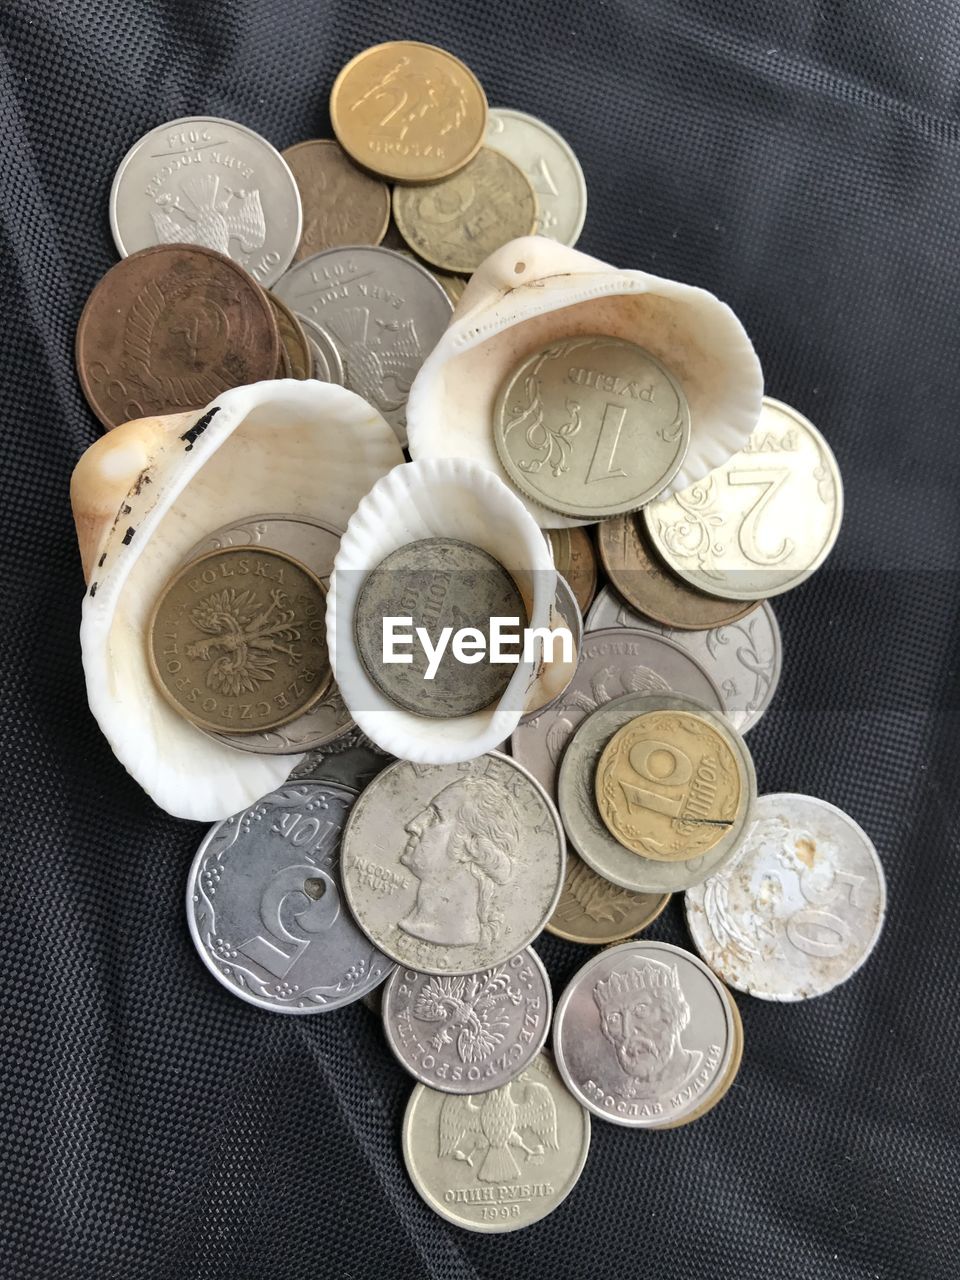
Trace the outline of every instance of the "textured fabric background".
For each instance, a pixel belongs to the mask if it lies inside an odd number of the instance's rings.
[[[0,631],[3,786],[0,1274],[19,1280],[268,1280],[546,1277],[935,1279],[958,1275],[958,978],[957,691],[960,521],[957,422],[960,22],[947,0],[604,0],[460,5],[448,0],[2,0],[0,7],[0,196],[4,338],[0,359],[4,624]],[[786,647],[780,696],[751,738],[762,790],[810,791],[844,807],[875,837],[889,878],[890,916],[875,958],[846,988],[797,1008],[741,999],[747,1051],[735,1089],[711,1116],[677,1133],[637,1134],[595,1121],[592,1151],[580,1186],[556,1214],[516,1236],[477,1237],[435,1219],[406,1182],[398,1141],[409,1085],[363,1005],[326,1017],[282,1018],[247,1007],[213,982],[192,950],[183,915],[184,875],[203,830],[160,814],[116,763],[86,708],[77,638],[82,582],[68,505],[69,472],[99,430],[78,389],[71,356],[75,325],[89,289],[114,260],[106,203],[115,165],[147,128],[189,112],[226,116],[248,124],[280,146],[329,132],[326,98],[337,69],[364,45],[404,35],[439,43],[466,58],[492,101],[542,115],[574,144],[587,174],[591,204],[580,247],[603,258],[707,286],[735,307],[759,347],[770,392],[803,409],[826,432],[843,470],[848,510],[831,566],[777,605]],[[539,945],[558,991],[588,952],[546,937]],[[651,935],[685,943],[680,907],[673,903]]]

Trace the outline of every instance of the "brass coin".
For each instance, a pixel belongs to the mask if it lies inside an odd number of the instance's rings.
[[[356,167],[335,140],[318,139],[301,142],[288,148],[281,153],[291,170],[299,190],[303,209],[303,230],[293,261],[298,261],[330,247],[365,244],[376,245],[381,242],[387,229],[390,215],[390,190],[387,184]]]
[[[611,884],[588,867],[568,845],[565,880],[557,907],[545,927],[547,931],[565,940],[581,944],[601,946],[627,940],[645,928],[657,918],[666,907],[671,895],[636,893]]]
[[[297,559],[273,550],[242,547],[212,551],[179,568],[160,594],[147,630],[148,657],[159,691],[179,714],[199,727],[218,732],[245,733],[277,728],[299,717],[320,699],[332,680],[325,635],[325,590],[319,579]]]
[[[276,318],[281,344],[281,362],[285,371],[282,376],[305,380],[313,376],[313,355],[305,331],[295,314],[278,298],[271,292],[267,291],[267,296]]]
[[[677,578],[664,567],[652,547],[641,516],[634,512],[603,521],[598,525],[597,536],[600,559],[615,589],[632,608],[661,625],[684,630],[708,630],[740,620],[759,605],[753,601],[745,603],[722,601],[701,592]]]
[[[731,1015],[733,1026],[733,1052],[726,1071],[720,1082],[712,1089],[691,1114],[665,1124],[651,1126],[660,1129],[671,1129],[685,1126],[709,1113],[727,1094],[735,1081],[741,1065],[744,1051],[744,1033],[741,1015],[732,994],[720,983]]]
[[[597,560],[590,534],[583,528],[576,527],[569,529],[553,529],[545,532],[551,546],[557,571],[565,578],[573,591],[582,614],[586,614],[593,600],[597,585]]]
[[[705,854],[721,841],[737,818],[741,797],[741,779],[734,751],[710,720],[690,712],[657,710],[641,714],[622,727],[606,744],[595,773],[595,793],[599,813],[607,829],[623,846],[644,857],[660,862],[685,861]]]
[[[345,151],[363,167],[397,182],[432,182],[446,177],[463,167],[478,151],[487,127],[487,100],[478,79],[458,58],[434,45],[411,41],[394,41],[369,48],[352,59],[339,73],[331,91],[330,112],[334,132]]]

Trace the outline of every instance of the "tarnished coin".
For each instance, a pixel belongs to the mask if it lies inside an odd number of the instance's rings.
[[[440,48],[414,41],[394,41],[372,47],[355,56],[339,73],[331,91],[330,114],[334,132],[345,151],[361,165],[395,182],[431,182],[444,178],[464,166],[480,148],[486,128],[487,101],[479,81],[460,60]]]
[[[597,561],[590,534],[580,526],[575,528],[546,530],[545,535],[551,547],[557,571],[565,578],[573,591],[581,612],[585,615],[593,600],[597,585]]]
[[[230,992],[261,1008],[283,1013],[306,1014],[339,1008],[360,998],[387,978],[394,966],[358,930],[341,900],[340,841],[344,825],[357,793],[335,783],[289,782],[244,811],[213,826],[201,844],[188,876],[186,903],[190,934],[205,965]]]
[[[198,116],[178,119],[152,129],[127,152],[115,176],[110,195],[110,223],[117,248],[122,257],[152,245],[193,244],[227,255],[242,266],[261,286],[270,286],[290,264],[300,239],[302,219],[299,191],[287,163],[269,142],[243,125],[224,119]]]
[[[575,244],[583,227],[587,205],[587,189],[582,169],[571,147],[554,129],[537,118],[520,111],[498,108],[489,110],[486,145],[502,152],[524,171],[538,198],[539,210],[536,232],[571,246]]]
[[[491,253],[510,240],[534,232],[538,205],[532,185],[519,167],[501,153],[484,146],[466,166],[444,181],[422,186],[395,186],[393,196],[393,217],[405,241],[421,258],[441,269],[455,273],[472,274]]]
[[[420,1082],[449,1094],[476,1094],[500,1087],[523,1071],[543,1047],[550,1025],[552,998],[548,976],[536,952],[529,946],[508,961],[477,973],[445,976],[423,974],[399,965],[383,992],[382,1012],[386,1040],[402,1065]]]
[[[552,661],[542,664],[528,692],[519,724],[526,724],[552,706],[564,695],[577,671],[583,636],[583,619],[571,588],[565,579],[557,573],[556,578],[555,598],[550,610],[549,628],[556,633],[562,628],[570,632],[573,643],[572,662],[565,661],[561,643],[557,641]]]
[[[767,601],[755,606],[739,621],[706,630],[685,630],[666,628],[633,611],[608,588],[602,588],[587,618],[587,630],[612,627],[630,628],[664,635],[687,650],[710,675],[721,694],[724,712],[735,728],[744,733],[754,726],[768,707],[777,689],[781,672],[782,648],[779,628],[771,605]]]
[[[332,679],[325,637],[325,590],[319,579],[300,562],[273,549],[229,548],[208,553],[179,568],[160,593],[147,630],[148,658],[158,689],[177,712],[202,729],[234,733],[260,732],[290,723],[320,699]]]
[[[674,629],[706,630],[739,620],[757,607],[755,600],[746,603],[722,601],[698,591],[668,571],[653,550],[640,513],[632,513],[605,520],[598,525],[597,536],[600,558],[613,586],[628,604],[652,621]]]
[[[299,142],[280,153],[291,169],[300,194],[303,211],[303,229],[294,260],[301,260],[328,248],[347,245],[379,244],[386,231],[390,215],[390,190],[387,184],[356,167],[335,140],[318,139]]]
[[[696,956],[664,942],[632,941],[606,950],[591,959],[574,975],[558,1002],[554,1022],[554,1047],[560,1072],[575,1098],[600,1118],[628,1127],[652,1128],[685,1118],[724,1079],[735,1051],[736,1037],[731,1005],[715,975]]]
[[[517,619],[513,634],[520,636],[527,620],[523,599],[514,579],[493,556],[476,546],[451,538],[428,538],[409,543],[390,554],[366,576],[358,596],[354,618],[354,634],[359,657],[370,679],[394,704],[422,716],[445,718],[467,715],[489,706],[500,697],[517,669],[512,663],[494,663],[485,658],[491,644],[491,619],[500,618]],[[429,677],[430,662],[424,642],[416,641],[402,649],[413,661],[386,663],[384,618],[412,618],[404,633],[414,637],[419,627],[426,631],[435,650],[443,628],[471,628],[481,633],[486,647],[482,661],[476,662],[476,651],[468,656],[468,666],[454,643],[448,644]]]
[[[560,809],[569,839],[584,860],[599,876],[637,893],[672,893],[703,881],[732,857],[752,821],[757,788],[751,755],[742,739],[710,708],[689,698],[669,695],[631,694],[599,708],[583,721],[568,744],[560,766],[557,788]],[[663,862],[638,856],[611,835],[597,810],[594,780],[602,751],[613,734],[638,715],[657,710],[690,711],[711,721],[727,738],[728,745],[734,746],[742,774],[740,801],[737,815],[727,834],[707,854],[676,862]]]
[[[713,681],[690,654],[666,638],[622,629],[610,629],[584,634],[577,671],[563,696],[533,719],[518,726],[511,739],[511,754],[530,770],[551,796],[555,793],[558,763],[577,725],[595,709],[628,693],[681,693],[722,710],[722,698]]]
[[[755,600],[785,592],[805,580],[823,563],[836,541],[842,517],[842,484],[836,460],[822,435],[798,410],[765,396],[760,421],[746,447],[695,484],[644,509],[644,520],[654,546],[672,571],[698,589],[728,600]]]
[[[402,761],[387,768],[368,786],[354,810],[344,840],[344,887],[356,920],[376,945],[402,964],[425,973],[470,973],[506,962],[536,937],[552,914],[563,884],[564,842],[562,826],[550,800],[527,771],[507,756],[493,752],[459,765],[424,766]]]
[[[622,339],[599,335],[567,338],[530,353],[503,381],[494,410],[494,438],[499,457],[509,477],[525,496],[552,510],[574,518],[597,519],[636,509],[657,495],[678,471],[686,452],[690,431],[690,416],[683,390],[671,374],[643,348]]]
[[[303,381],[313,376],[313,357],[306,334],[299,320],[283,301],[268,290],[267,296],[276,319],[281,345],[281,355],[285,357],[286,375]]]
[[[568,941],[589,945],[607,945],[631,938],[655,920],[663,911],[670,898],[669,894],[637,894],[606,881],[587,866],[573,850],[568,848],[564,885],[556,910],[546,926],[547,931]]]
[[[342,360],[339,351],[332,341],[321,327],[304,317],[298,317],[306,335],[312,358],[312,378],[340,386],[345,386],[345,377]]]
[[[644,857],[664,862],[678,862],[705,855],[727,836],[740,815],[744,773],[735,748],[717,724],[691,711],[673,709],[643,712],[615,733],[602,752],[595,775],[595,792],[599,814],[612,835],[627,848]]]
[[[869,957],[879,937],[886,908],[885,878],[874,845],[858,824],[840,809],[818,798],[796,794],[769,794],[757,799],[755,823],[735,856],[721,871],[686,892],[686,918],[697,950],[726,982],[745,993],[776,1001],[797,1001],[826,993],[853,975]]]
[[[298,315],[314,322],[338,351],[343,363],[346,386],[366,399],[390,422],[402,444],[406,443],[405,409],[408,392],[416,373],[441,336],[452,314],[451,300],[429,271],[409,258],[382,247],[333,248],[294,265],[273,289]]]
[[[452,1096],[418,1084],[411,1096],[404,1120],[402,1141],[405,1166],[416,1190],[435,1213],[463,1229],[496,1234],[519,1229],[542,1219],[558,1207],[576,1185],[588,1156],[590,1137],[590,1115],[567,1090],[548,1054],[541,1052],[516,1080],[477,1096]]]
[[[709,1113],[727,1094],[734,1083],[741,1067],[744,1049],[744,1036],[742,1019],[738,1008],[730,992],[720,985],[732,1017],[734,1029],[734,1042],[732,1055],[726,1071],[701,1098],[696,1108],[682,1118],[651,1126],[658,1129],[669,1129],[683,1127]]]
[[[361,792],[388,764],[394,763],[394,757],[383,751],[355,726],[347,729],[325,746],[309,750],[298,765],[290,772],[289,781],[304,779],[341,782]]]
[[[275,316],[263,291],[230,259],[208,249],[179,245],[154,247],[135,253],[114,265],[94,287],[81,314],[76,336],[76,360],[81,386],[91,408],[107,429],[136,418],[201,408],[229,388],[274,377],[279,355],[279,337]]]

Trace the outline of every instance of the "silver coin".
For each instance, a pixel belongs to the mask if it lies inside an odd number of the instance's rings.
[[[384,752],[356,726],[347,730],[330,743],[322,747],[308,751],[301,762],[289,774],[290,781],[301,778],[314,780],[337,781],[360,791],[385,768],[394,761],[394,757]]]
[[[531,720],[521,722],[510,741],[511,755],[525,765],[551,796],[556,794],[556,780],[560,759],[577,726],[598,707],[629,693],[681,692],[721,711],[724,703],[713,680],[691,654],[668,638],[619,628],[610,628],[584,634],[577,672],[562,697]]]
[[[734,858],[718,873],[687,891],[685,901],[687,922],[697,950],[726,983],[744,992],[770,1001],[798,1001],[826,993],[853,975],[869,957],[881,932],[886,906],[885,876],[874,845],[858,824],[840,809],[818,798],[796,794],[770,794],[759,797],[755,809],[756,821]]]
[[[401,1064],[420,1082],[448,1094],[475,1094],[495,1089],[517,1076],[539,1053],[547,1037],[553,1007],[549,978],[537,953],[528,947],[506,962],[475,974],[431,976],[398,965],[383,991],[382,1011],[386,1040]]]
[[[486,145],[502,152],[520,168],[533,186],[538,202],[537,233],[571,246],[575,244],[583,227],[587,205],[587,190],[582,168],[572,148],[554,129],[535,117],[520,111],[493,107],[488,113]]]
[[[302,213],[298,188],[287,163],[270,143],[247,127],[225,119],[201,116],[177,119],[147,132],[127,153],[116,172],[110,195],[110,225],[121,257],[155,244],[190,243],[223,253],[242,265],[264,288],[273,284],[291,263],[301,235]]]
[[[574,645],[575,661],[568,671],[561,662],[561,650],[558,645],[555,651],[557,657],[550,669],[541,674],[534,688],[538,697],[546,697],[545,701],[521,717],[519,724],[527,724],[553,706],[563,697],[576,673],[583,637],[584,624],[581,612],[572,589],[566,579],[558,572],[556,576],[555,598],[552,608],[551,627],[565,626],[571,633]],[[530,705],[531,692],[526,705]]]
[[[339,351],[321,327],[304,317],[300,317],[313,358],[313,375],[315,379],[341,386],[345,386],[345,378],[343,366]]]
[[[611,627],[629,628],[665,636],[688,651],[711,677],[719,690],[725,714],[742,734],[755,725],[768,707],[776,691],[781,674],[782,650],[780,631],[771,605],[765,601],[740,620],[707,630],[685,630],[666,627],[635,612],[608,587],[600,590],[588,613],[586,625],[588,631]]]
[[[368,786],[355,807],[344,836],[343,870],[345,895],[359,925],[379,948],[403,965],[424,973],[468,974],[506,962],[540,933],[555,908],[564,878],[564,840],[561,822],[550,800],[529,773],[509,757],[493,752],[460,764],[429,766],[400,761],[386,769]]]
[[[437,343],[452,315],[453,306],[445,291],[426,268],[396,252],[380,247],[330,248],[292,266],[277,283],[273,291],[298,315],[315,323],[341,354],[346,386],[361,395],[391,423],[402,445],[406,444],[406,402],[410,386],[423,361]]]
[[[636,893],[672,893],[689,887],[709,877],[734,855],[745,832],[749,829],[756,800],[756,779],[752,758],[742,738],[712,709],[689,698],[666,695],[630,694],[598,709],[583,721],[568,744],[562,760],[558,778],[559,807],[569,840],[585,862],[602,878]],[[594,780],[599,759],[610,738],[629,721],[646,712],[669,709],[689,711],[708,719],[734,752],[740,778],[740,796],[734,819],[726,835],[706,853],[684,861],[663,862],[645,858],[622,845],[608,830],[597,809]]]
[[[289,554],[313,571],[327,587],[342,534],[342,530],[309,517],[272,514],[252,517],[239,523],[224,526],[197,543],[185,559],[185,563],[208,551],[241,546],[263,546]],[[294,721],[275,730],[249,734],[209,734],[214,738],[236,749],[263,754],[296,754],[320,747],[333,741],[353,727],[353,722],[334,681],[322,699]]]
[[[306,1014],[338,1008],[360,998],[387,978],[393,966],[357,929],[341,899],[340,848],[344,825],[357,797],[355,791],[336,783],[301,782],[282,786],[246,810],[213,826],[199,847],[187,881],[187,914],[191,935],[204,964],[229,991],[256,1006],[276,1012]]]
[[[734,1018],[720,982],[696,956],[670,944],[637,940],[606,949],[578,970],[558,1001],[554,1023],[554,1045],[559,1071],[575,1098],[600,1118],[628,1127],[651,1128],[679,1120],[697,1109],[713,1087],[721,1083],[731,1062],[736,1042]]]

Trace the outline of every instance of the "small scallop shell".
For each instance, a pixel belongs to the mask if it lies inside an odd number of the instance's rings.
[[[431,537],[450,537],[471,543],[488,552],[512,573],[525,601],[529,627],[547,627],[555,591],[555,573],[550,550],[536,524],[514,493],[485,467],[463,458],[421,460],[399,466],[376,483],[349,520],[336,558],[327,601],[327,640],[334,672],[342,697],[357,724],[383,751],[414,762],[436,764],[466,761],[498,746],[516,729],[537,663],[520,661],[499,702],[473,714],[439,721],[402,710],[381,693],[367,675],[352,642],[355,608],[364,576],[398,548],[410,542]]]
[[[129,422],[102,436],[82,456],[72,476],[71,496],[87,588],[82,610],[81,643],[88,698],[93,712],[117,757],[159,806],[176,816],[212,822],[239,811],[280,784],[302,757],[245,753],[221,744],[182,719],[158,693],[148,666],[146,628],[158,592],[195,544],[214,529],[262,510],[309,515],[343,527],[365,491],[403,458],[394,433],[385,420],[360,397],[340,387],[312,381],[279,380],[228,390],[203,410]]]
[[[621,270],[539,235],[513,240],[489,256],[468,283],[450,325],[421,368],[411,388],[407,408],[409,448],[414,459],[460,456],[477,460],[510,484],[493,444],[493,409],[503,379],[524,357],[552,341],[574,335],[602,333],[635,342],[660,360],[682,385],[691,413],[691,438],[685,461],[663,495],[681,490],[721,464],[745,444],[760,415],[763,387],[760,363],[744,329],[732,310],[708,291],[634,270]],[[569,527],[591,522],[565,518],[523,499],[542,528]]]

